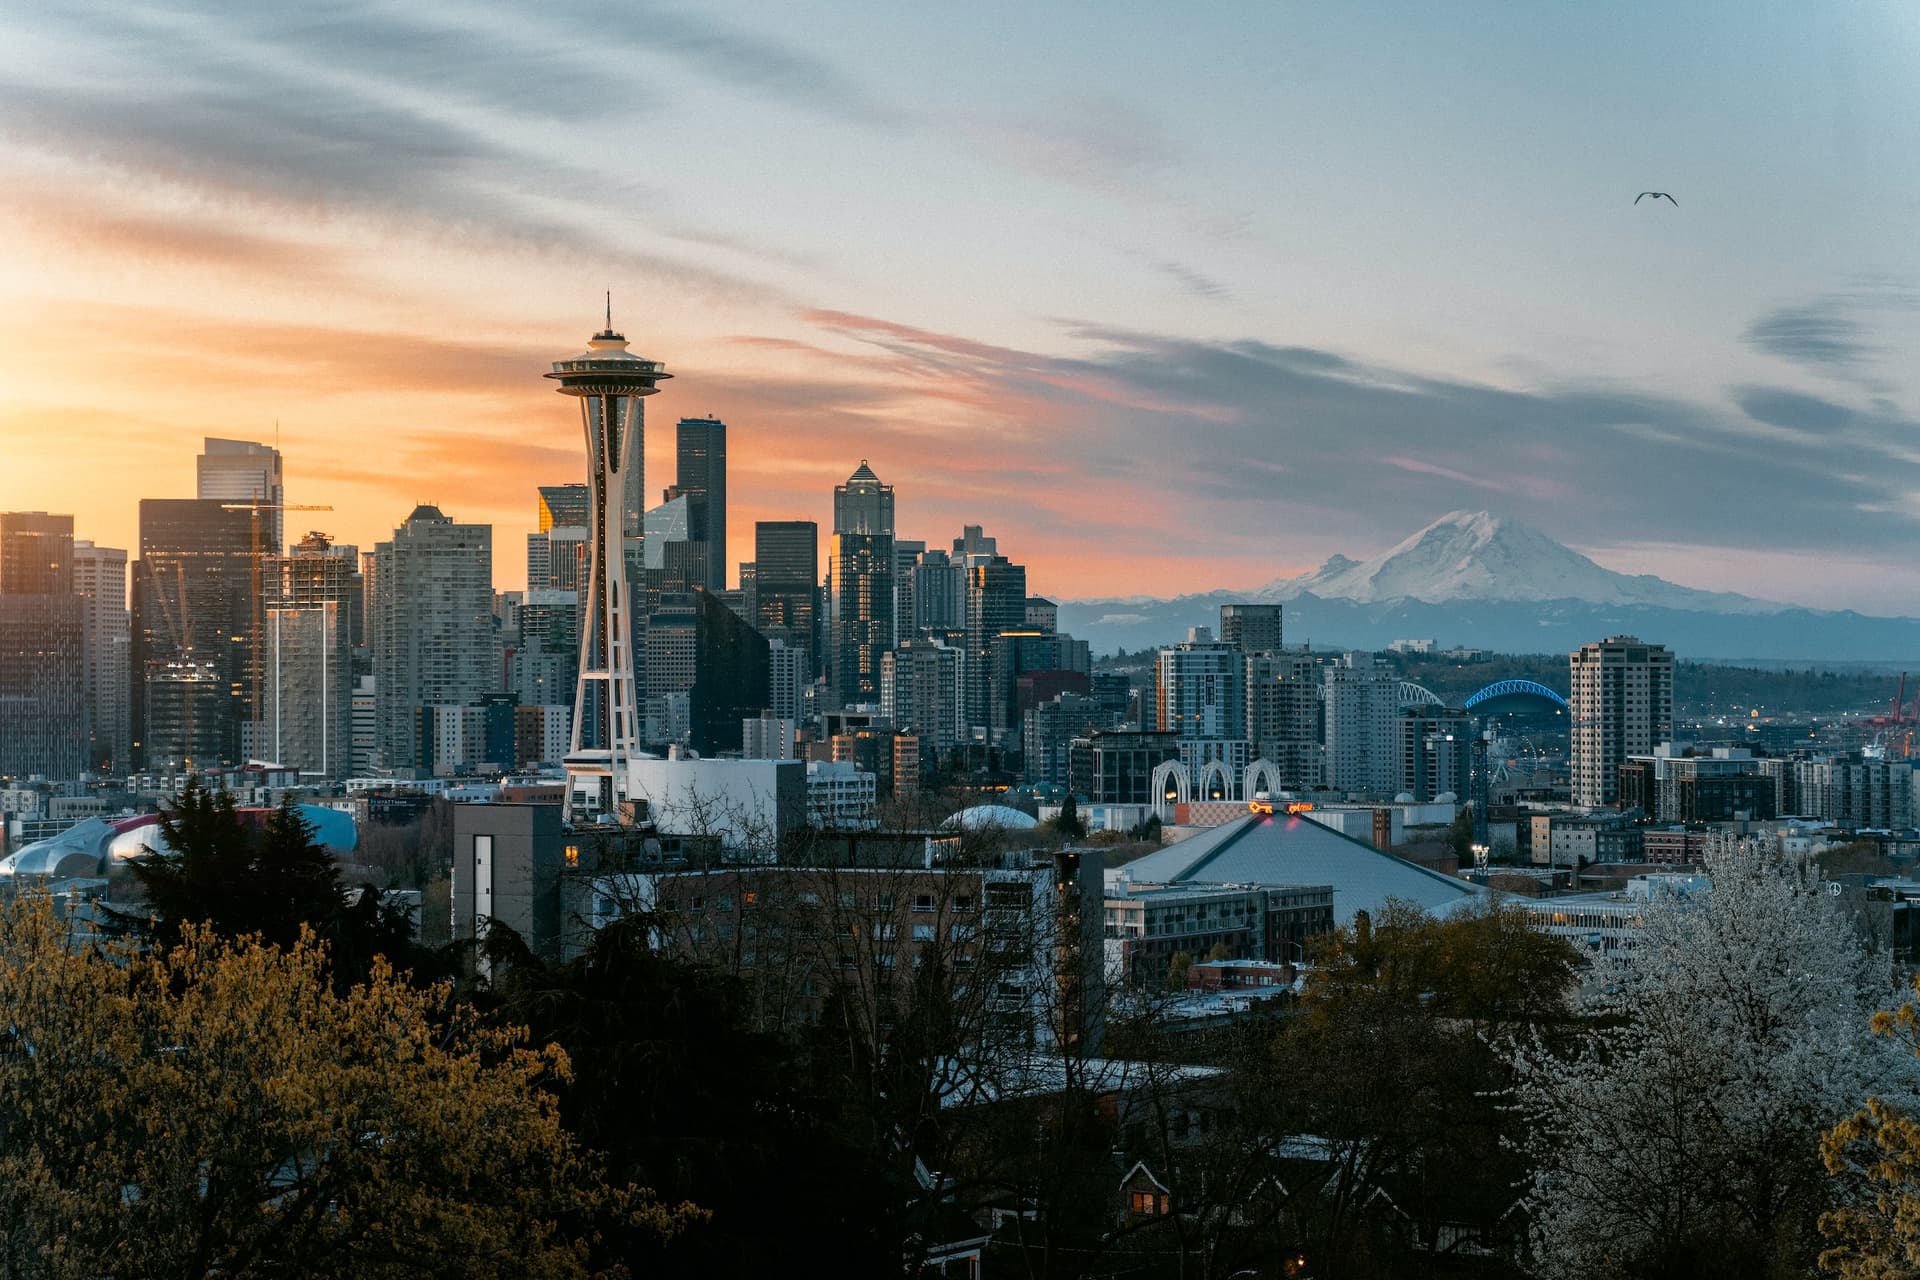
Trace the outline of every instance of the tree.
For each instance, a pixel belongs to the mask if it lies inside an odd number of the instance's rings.
[[[779,1271],[797,1255],[854,1274],[873,1273],[898,1257],[873,1239],[880,1218],[878,1164],[850,1146],[835,1122],[838,1098],[812,1089],[810,1061],[794,1040],[751,1026],[752,1005],[745,983],[713,967],[682,962],[654,949],[660,918],[634,914],[595,932],[582,955],[560,965],[543,963],[498,923],[487,937],[501,1025],[527,1025],[535,1042],[550,1041],[566,1051],[575,1069],[557,1088],[563,1119],[576,1139],[604,1155],[615,1181],[647,1184],[668,1201],[690,1200],[703,1206],[703,1219],[667,1242],[645,1222],[636,1229],[609,1233],[609,1244],[635,1273],[656,1276],[750,1275]]]
[[[1272,1039],[1269,1050],[1240,1065],[1242,1095],[1270,1098],[1268,1161],[1287,1165],[1275,1175],[1293,1191],[1289,1236],[1278,1243],[1311,1259],[1315,1275],[1401,1275],[1431,1265],[1436,1255],[1472,1238],[1441,1240],[1441,1222],[1473,1224],[1486,1244],[1496,1244],[1525,1170],[1514,1149],[1518,1118],[1500,1102],[1512,1075],[1490,1043],[1565,1019],[1576,956],[1567,942],[1540,934],[1522,912],[1494,901],[1440,920],[1404,902],[1387,905],[1322,940],[1298,1011]],[[1404,1234],[1381,1230],[1380,1208],[1389,1201],[1403,1214]],[[1283,1152],[1277,1138],[1299,1135]]]
[[[1057,833],[1068,838],[1080,838],[1086,835],[1085,823],[1078,814],[1077,799],[1069,789],[1063,801],[1061,809],[1053,824]]]
[[[201,926],[225,940],[255,935],[270,945],[289,949],[310,929],[329,947],[337,982],[350,983],[365,978],[378,955],[409,966],[415,959],[406,911],[374,891],[347,886],[332,855],[317,842],[313,828],[289,797],[270,813],[257,836],[243,824],[229,792],[209,788],[191,776],[177,801],[161,813],[159,826],[165,847],[133,859],[130,867],[142,901],[138,909],[113,911],[109,920],[115,929],[166,946],[177,943],[189,926]]]
[[[645,1193],[607,1187],[590,1158],[563,1131],[549,1085],[567,1078],[571,1065],[559,1048],[530,1048],[516,1032],[485,1027],[472,1009],[450,1004],[450,988],[413,989],[379,962],[364,983],[342,994],[329,985],[324,952],[309,933],[284,950],[250,938],[232,943],[190,923],[164,951],[139,951],[126,941],[77,946],[44,901],[15,899],[0,910],[0,1109],[0,1262],[8,1277],[229,1276],[586,1276],[592,1267],[592,1238],[606,1224],[640,1223],[670,1233],[695,1216],[688,1208],[667,1212]]]
[[[1169,957],[1167,973],[1167,986],[1170,991],[1184,990],[1187,984],[1187,977],[1193,963],[1193,956],[1185,950],[1177,950]]]
[[[1832,1245],[1821,1254],[1821,1266],[1847,1280],[1884,1280],[1912,1275],[1920,1263],[1920,1125],[1910,1081],[1900,1097],[1869,1097],[1859,1109],[1828,1131],[1821,1141],[1822,1158],[1840,1193],[1840,1203],[1821,1217],[1820,1230]],[[1876,1012],[1870,1022],[1872,1031],[1920,1057],[1920,1006],[1910,997],[1897,1010]],[[1912,991],[1920,996],[1920,978],[1915,978]]]
[[[1712,888],[1702,897],[1655,897],[1644,911],[1632,954],[1603,964],[1581,995],[1588,1028],[1558,1048],[1537,1040],[1514,1049],[1519,1105],[1534,1124],[1525,1146],[1535,1163],[1530,1192],[1534,1262],[1543,1275],[1743,1276],[1805,1274],[1814,1260],[1816,1221],[1833,1196],[1819,1162],[1819,1136],[1889,1078],[1893,1058],[1868,1035],[1868,1014],[1884,986],[1882,959],[1869,953],[1809,867],[1758,841],[1723,836],[1710,844],[1702,860]]]

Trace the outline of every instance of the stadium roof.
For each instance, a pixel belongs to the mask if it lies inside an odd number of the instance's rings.
[[[1483,891],[1478,886],[1379,851],[1371,845],[1297,815],[1250,813],[1127,864],[1123,870],[1133,882],[1200,885],[1205,884],[1331,885],[1336,923],[1349,924],[1360,909],[1377,914],[1389,898],[1416,904],[1435,914],[1445,914],[1475,900]]]

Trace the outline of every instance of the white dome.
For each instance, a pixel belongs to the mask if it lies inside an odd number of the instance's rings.
[[[1004,831],[1022,831],[1034,829],[1038,824],[1034,817],[1009,806],[994,804],[984,804],[967,808],[955,813],[943,823],[943,827],[969,831],[999,830]]]

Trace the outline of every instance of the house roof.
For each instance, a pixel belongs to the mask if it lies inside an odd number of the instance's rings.
[[[1371,845],[1297,815],[1250,813],[1127,864],[1124,870],[1134,882],[1180,884],[1332,885],[1336,923],[1349,924],[1359,910],[1377,914],[1389,898],[1409,902],[1441,915],[1475,899],[1484,891],[1478,886],[1379,851]]]

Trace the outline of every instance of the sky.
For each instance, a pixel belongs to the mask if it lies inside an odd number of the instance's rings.
[[[136,547],[139,498],[188,496],[203,435],[279,442],[289,502],[331,505],[287,520],[369,548],[421,501],[495,528],[496,585],[520,587],[537,485],[584,478],[579,415],[540,375],[583,347],[611,290],[614,325],[676,375],[648,405],[647,487],[671,484],[673,420],[712,413],[730,425],[730,545],[747,558],[755,519],[831,519],[831,489],[864,459],[897,490],[898,534],[942,545],[976,522],[1028,567],[1031,589],[1064,599],[1251,587],[1344,555],[1374,555],[1448,510],[1483,509],[1522,520],[1620,570],[1817,606],[1920,615],[1920,236],[1920,8],[1905,3],[1491,4],[630,4],[537,10],[493,3],[0,3],[0,509],[72,511],[79,537]]]

